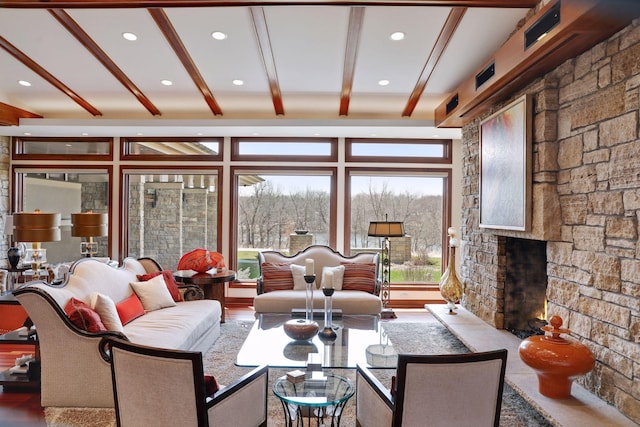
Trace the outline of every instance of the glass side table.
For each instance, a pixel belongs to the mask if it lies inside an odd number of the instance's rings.
[[[278,379],[273,387],[274,394],[280,399],[284,410],[287,427],[299,426],[304,427],[304,418],[307,418],[307,426],[311,426],[314,421],[316,426],[323,426],[339,427],[342,412],[347,402],[354,394],[355,388],[351,380],[337,375],[325,373],[321,371],[314,371],[312,377],[308,377],[297,383],[290,382],[285,376]]]

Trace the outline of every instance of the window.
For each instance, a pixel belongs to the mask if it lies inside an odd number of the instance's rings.
[[[113,138],[48,138],[22,137],[14,139],[14,145],[13,156],[15,159],[48,160],[56,159],[63,160],[76,160],[80,159],[93,160],[111,160],[113,145]]]
[[[15,208],[14,212],[32,212],[38,209],[43,212],[61,213],[61,240],[56,242],[42,242],[42,248],[47,249],[47,263],[52,264],[73,261],[81,257],[81,244],[86,238],[72,236],[71,214],[91,211],[97,213],[105,213],[110,214],[110,202],[111,186],[109,169],[73,169],[69,168],[59,169],[38,167],[37,169],[23,168],[17,168],[15,176],[16,194],[21,194],[20,205]],[[95,236],[94,241],[98,243],[97,252],[94,256],[103,257],[109,256],[109,236]]]
[[[450,164],[452,160],[451,154],[452,140],[445,140],[431,139],[427,140],[419,139],[408,140],[404,139],[400,140],[386,139],[346,139],[346,157],[347,161],[370,162],[381,162],[379,161],[398,163],[446,163]]]
[[[390,237],[391,283],[436,283],[440,280],[442,265],[442,244],[445,225],[449,223],[446,209],[448,205],[445,195],[449,193],[450,177],[447,171],[401,170],[377,170],[349,169],[350,228],[349,245],[352,254],[369,250],[381,251],[383,238],[368,236],[369,222],[374,221],[399,221],[404,223],[405,237]]]
[[[309,161],[337,161],[337,139],[329,138],[232,138],[232,160],[273,161],[294,161],[298,162]]]
[[[189,161],[200,160],[222,160],[222,138],[213,137],[187,138],[163,138],[137,137],[135,138],[124,138],[122,144],[122,153],[121,157],[124,159],[147,160],[185,160]]]
[[[154,170],[125,170],[123,180],[127,196],[126,219],[122,232],[126,239],[126,247],[123,252],[132,257],[152,257],[166,269],[175,269],[182,255],[196,248],[205,248],[212,251],[218,251],[219,195],[219,182],[217,170],[196,170],[174,169]]]
[[[235,182],[237,222],[236,233],[237,248],[236,253],[238,279],[256,279],[259,273],[257,256],[260,249],[271,249],[292,255],[312,244],[321,244],[328,245],[335,240],[332,234],[333,227],[330,214],[332,201],[331,195],[334,187],[333,170],[300,170],[292,167],[285,170],[261,169],[250,170],[242,168],[234,171]]]

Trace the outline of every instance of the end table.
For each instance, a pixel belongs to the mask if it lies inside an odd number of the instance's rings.
[[[192,270],[178,270],[173,273],[174,277],[178,283],[191,284],[196,285],[202,288],[206,299],[211,299],[218,300],[221,305],[221,323],[225,323],[225,283],[235,280],[236,274],[234,270],[221,270],[214,273],[210,272],[199,273]]]
[[[304,426],[304,417],[307,416],[307,426],[311,426],[314,419],[317,426],[324,425],[339,427],[342,412],[347,402],[355,392],[355,388],[351,380],[344,377],[319,371],[315,371],[311,377],[306,377],[303,381],[295,383],[289,381],[285,376],[278,379],[273,387],[273,392],[281,401],[285,415],[286,427]],[[330,424],[327,423],[330,418]]]

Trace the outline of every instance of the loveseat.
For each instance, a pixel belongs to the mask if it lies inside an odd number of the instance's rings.
[[[352,256],[345,256],[325,245],[312,245],[292,256],[288,256],[276,251],[260,251],[258,257],[260,268],[260,276],[257,281],[257,295],[254,299],[254,308],[257,314],[264,313],[291,313],[292,309],[304,309],[306,305],[306,282],[300,278],[304,273],[307,259],[312,259],[316,278],[313,293],[313,303],[314,309],[322,310],[325,297],[321,289],[323,285],[323,271],[333,270],[333,285],[336,290],[332,297],[332,309],[341,310],[343,314],[362,314],[379,315],[382,309],[382,302],[380,298],[379,253],[362,253]]]
[[[221,305],[215,300],[190,300],[191,290],[185,294],[177,287],[170,289],[163,278],[148,279],[160,270],[158,264],[148,259],[138,260],[126,257],[121,267],[116,268],[90,258],[84,258],[73,264],[65,282],[58,286],[52,286],[42,282],[32,282],[13,293],[27,312],[36,327],[39,344],[41,367],[41,403],[43,407],[114,407],[110,364],[105,359],[100,343],[105,336],[119,337],[141,345],[171,349],[206,352],[220,335]],[[98,319],[85,304],[99,314]],[[140,300],[143,309],[142,313],[136,299]]]

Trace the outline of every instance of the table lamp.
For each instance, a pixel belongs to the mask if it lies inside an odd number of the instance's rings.
[[[44,213],[37,209],[33,213],[23,212],[13,214],[13,237],[16,242],[32,242],[32,247],[26,251],[25,260],[31,263],[35,278],[39,277],[39,270],[42,264],[46,263],[46,249],[41,249],[41,242],[59,241],[61,238],[60,228],[61,216],[59,213]]]
[[[107,236],[108,232],[107,227],[107,214],[103,213],[95,213],[90,211],[88,212],[71,214],[72,222],[72,229],[71,233],[73,237],[83,237],[89,240],[81,242],[81,254],[90,257],[94,255],[98,252],[98,243],[93,240],[94,237]]]
[[[405,235],[403,222],[393,221],[388,221],[388,217],[385,213],[385,221],[373,221],[369,223],[368,236],[375,237],[383,237],[382,258],[383,269],[382,274],[382,296],[383,310],[381,314],[381,318],[395,318],[397,317],[390,306],[390,285],[391,275],[390,271],[391,265],[391,248],[390,237],[401,237]]]

